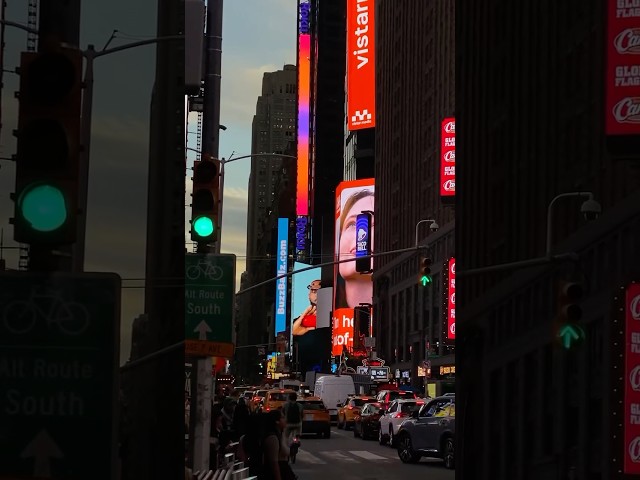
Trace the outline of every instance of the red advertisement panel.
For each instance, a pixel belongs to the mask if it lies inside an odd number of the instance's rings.
[[[640,134],[640,9],[637,1],[623,0],[608,0],[608,26],[606,51],[607,57],[605,119],[605,134],[610,135],[635,135]]]
[[[354,130],[375,127],[375,81],[374,6],[375,0],[347,0],[347,108],[348,130]]]
[[[632,283],[627,287],[625,297],[625,376],[624,401],[624,474],[640,474],[640,283]]]
[[[448,297],[447,318],[447,338],[452,340],[455,339],[455,258],[450,258],[448,264],[448,280],[447,293]]]
[[[443,119],[441,126],[441,168],[440,195],[446,197],[450,197],[455,195],[455,118],[452,117]]]

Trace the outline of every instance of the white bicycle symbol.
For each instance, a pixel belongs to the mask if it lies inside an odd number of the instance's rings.
[[[14,334],[25,334],[30,332],[36,325],[38,318],[46,320],[48,326],[54,326],[62,333],[69,335],[80,335],[89,327],[89,314],[85,307],[79,303],[66,301],[60,296],[56,294],[39,294],[32,292],[28,300],[16,300],[7,304],[3,312],[3,324],[8,331]],[[43,308],[41,300],[48,300],[50,304],[48,309]]]
[[[200,278],[201,274],[206,278],[210,280],[215,281],[220,280],[223,276],[224,272],[222,268],[216,265],[212,265],[212,264],[205,260],[201,260],[195,265],[190,265],[186,270],[186,277],[190,280],[196,280]]]

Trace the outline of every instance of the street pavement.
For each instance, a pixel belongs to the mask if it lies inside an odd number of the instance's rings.
[[[400,480],[424,478],[431,480],[454,480],[456,472],[444,468],[441,460],[435,459],[423,459],[417,464],[403,464],[398,457],[396,450],[386,446],[380,446],[377,441],[354,438],[352,431],[342,431],[333,427],[330,439],[320,439],[306,436],[301,439],[302,444],[295,463],[291,466],[301,480]]]

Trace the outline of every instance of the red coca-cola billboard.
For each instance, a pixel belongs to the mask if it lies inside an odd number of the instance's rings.
[[[605,130],[606,135],[640,135],[640,10],[637,0],[608,0],[607,64],[606,77]]]
[[[624,406],[624,474],[640,474],[640,283],[632,283],[627,287],[625,295],[625,373]]]
[[[440,195],[443,197],[451,197],[455,196],[455,118],[451,117],[443,120],[441,124],[441,168]]]
[[[455,267],[455,258],[450,258],[448,262],[448,271],[447,300],[447,338],[451,340],[455,340]]]

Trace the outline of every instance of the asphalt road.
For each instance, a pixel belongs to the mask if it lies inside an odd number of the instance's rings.
[[[294,472],[298,475],[300,480],[400,480],[424,478],[431,480],[455,480],[455,471],[445,469],[440,459],[423,459],[417,464],[404,464],[399,460],[396,450],[386,446],[380,446],[377,441],[354,438],[352,431],[342,431],[333,427],[330,439],[318,439],[314,437],[302,437],[302,445],[297,457],[296,463],[292,465]]]

